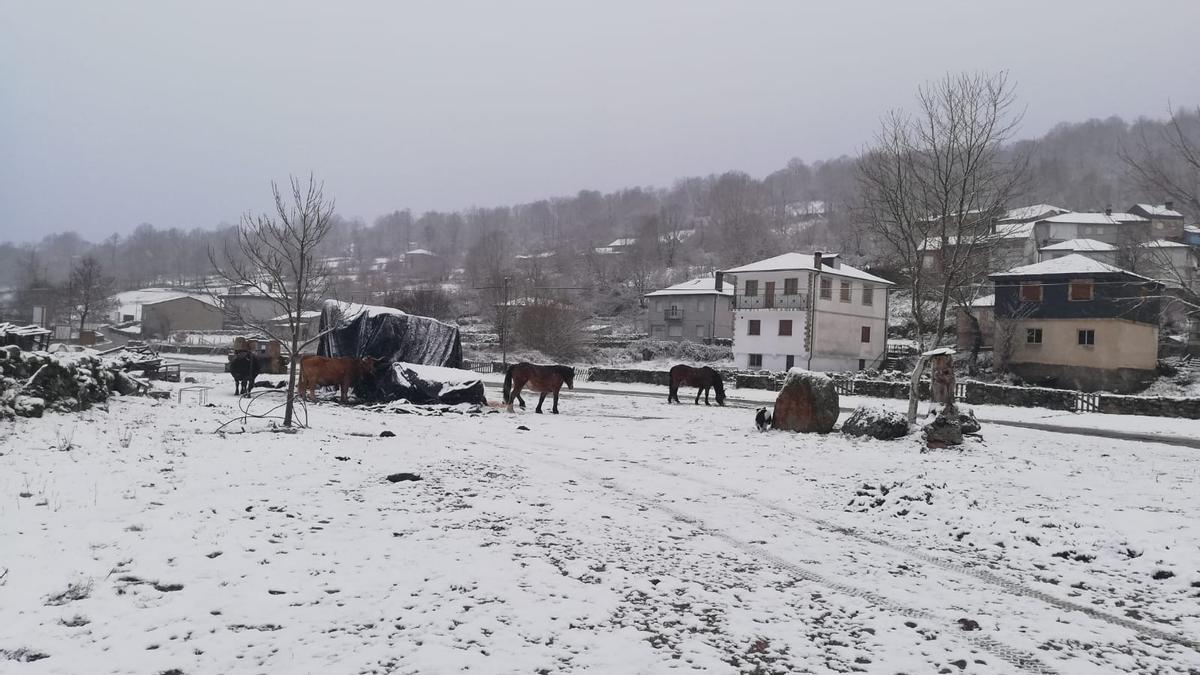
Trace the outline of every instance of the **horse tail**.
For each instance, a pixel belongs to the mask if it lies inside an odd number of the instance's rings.
[[[506,370],[502,391],[503,399],[503,403],[507,404],[511,404],[511,396],[513,373],[516,364],[512,364]]]

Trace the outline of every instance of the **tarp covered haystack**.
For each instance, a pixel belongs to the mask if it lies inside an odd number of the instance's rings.
[[[391,364],[404,364],[408,366],[432,366],[450,370],[462,367],[462,347],[458,328],[435,319],[407,314],[397,309],[328,300],[323,305],[320,327],[322,334],[318,349],[318,355],[334,357],[372,357],[386,363],[390,367],[378,369],[374,382],[362,382],[354,393],[363,400],[392,400],[409,397],[401,392],[417,396],[417,389],[427,393],[436,390],[441,383],[436,377],[448,377],[452,372],[444,372],[437,376],[406,376],[403,368],[395,368]],[[424,384],[414,389],[411,380],[421,380]],[[460,384],[460,375],[447,383]],[[448,402],[439,398],[436,402]]]
[[[483,383],[476,373],[469,371],[397,362],[392,364],[390,376],[379,379],[377,386],[383,397],[389,400],[404,399],[416,404],[437,404],[456,405],[462,403],[486,405],[487,401]]]

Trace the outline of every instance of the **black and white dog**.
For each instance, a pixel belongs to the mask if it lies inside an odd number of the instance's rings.
[[[757,410],[756,419],[756,425],[759,431],[766,431],[771,428],[772,420],[771,414],[767,412],[767,408],[762,407]]]

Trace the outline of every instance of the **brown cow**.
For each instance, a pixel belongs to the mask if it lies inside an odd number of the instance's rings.
[[[370,357],[355,358],[351,357],[325,357],[313,355],[306,355],[301,358],[299,385],[302,397],[308,392],[310,401],[316,401],[315,391],[318,386],[340,386],[340,401],[346,404],[348,390],[363,377],[373,373],[377,360]]]

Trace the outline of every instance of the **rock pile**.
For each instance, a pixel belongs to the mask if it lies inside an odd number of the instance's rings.
[[[885,409],[881,407],[864,405],[857,408],[843,424],[842,429],[843,433],[853,436],[869,437],[881,440],[892,440],[907,436],[910,427],[905,416],[895,411]]]
[[[64,352],[52,354],[45,352],[24,352],[14,349],[0,350],[0,418],[25,417],[41,417],[45,410],[68,412],[81,410],[108,399],[113,389],[121,385],[128,385],[128,377],[113,364],[108,363],[93,353]]]

